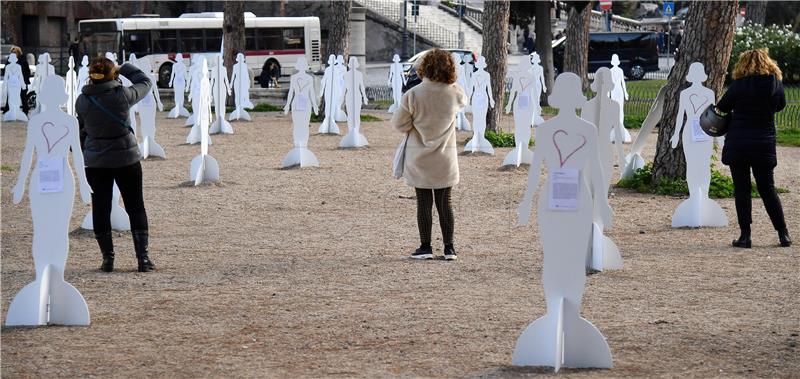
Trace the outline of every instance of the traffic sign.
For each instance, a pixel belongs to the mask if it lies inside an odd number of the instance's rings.
[[[664,2],[664,6],[663,11],[662,13],[664,17],[673,17],[675,13],[675,3],[673,2]]]
[[[612,1],[610,0],[600,0],[599,5],[600,3],[600,8],[604,10],[610,10],[612,5]]]

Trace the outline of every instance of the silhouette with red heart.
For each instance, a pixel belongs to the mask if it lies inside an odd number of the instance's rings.
[[[593,124],[578,117],[576,112],[586,101],[581,88],[581,79],[573,73],[567,72],[557,76],[549,104],[560,111],[556,116],[538,126],[535,131],[537,143],[533,155],[526,191],[518,210],[519,223],[525,225],[529,221],[534,193],[538,189],[541,166],[547,166],[547,180],[539,196],[537,220],[544,258],[542,278],[548,313],[529,325],[517,341],[512,361],[516,365],[552,366],[558,370],[561,366],[608,368],[612,366],[611,353],[603,335],[588,321],[580,317],[581,302],[586,280],[585,269],[594,213],[598,212],[604,224],[612,226],[612,214],[607,202],[597,200],[606,198],[608,187],[601,168],[598,150],[598,131]]]
[[[13,189],[13,204],[19,204],[23,197],[35,154],[36,160],[31,177],[29,195],[33,229],[32,253],[36,271],[36,279],[19,292],[9,306],[5,325],[44,325],[48,324],[89,325],[89,313],[85,300],[75,288],[64,281],[64,269],[69,251],[69,227],[75,195],[74,177],[67,157],[70,153],[78,177],[81,199],[87,205],[90,200],[91,189],[86,179],[82,152],[80,144],[78,122],[76,118],[60,110],[59,105],[67,102],[68,96],[65,90],[65,80],[52,74],[45,79],[38,97],[44,107],[41,112],[31,117],[28,125],[26,142],[21,161],[18,180]]]

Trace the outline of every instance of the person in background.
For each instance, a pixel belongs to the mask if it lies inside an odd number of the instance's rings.
[[[278,81],[281,75],[281,71],[280,67],[275,61],[269,63],[270,66],[269,73],[272,85],[275,88],[280,88]]]
[[[10,49],[10,53],[16,54],[22,73],[24,82],[26,86],[30,85],[30,75],[31,77],[30,68],[27,60],[23,55],[21,48],[17,46],[12,46]],[[29,96],[27,89],[22,89],[20,97],[22,109],[25,114],[27,114],[29,110],[28,98]],[[4,105],[1,110],[4,114],[4,112],[8,111],[8,104]],[[8,65],[8,59],[7,62]]]
[[[130,220],[131,230],[139,272],[153,271],[155,266],[148,256],[149,231],[142,190],[142,174],[141,157],[134,132],[129,124],[129,109],[147,95],[152,89],[152,83],[145,73],[129,62],[118,68],[113,61],[104,57],[97,57],[92,60],[89,67],[90,83],[84,86],[76,102],[76,111],[79,123],[87,178],[92,190],[92,212],[94,233],[103,257],[101,270],[105,272],[113,271],[115,253],[112,239],[110,218],[114,183],[118,186]],[[118,75],[124,76],[133,83],[128,88],[122,85]]]
[[[777,164],[776,143],[776,133],[774,115],[786,106],[781,70],[769,56],[767,49],[755,49],[741,53],[733,71],[733,81],[716,107],[723,112],[732,112],[728,131],[726,135],[722,155],[722,163],[729,166],[734,185],[735,202],[740,233],[740,237],[732,242],[733,247],[751,248],[751,237],[752,209],[750,173],[752,169],[758,191],[774,228],[778,233],[780,246],[785,247],[791,246],[792,242],[787,229],[781,202],[775,188],[773,171]]]
[[[403,175],[407,184],[415,188],[417,201],[417,219],[421,244],[410,257],[417,259],[433,259],[433,253],[431,244],[432,208],[435,203],[439,217],[444,243],[444,259],[454,261],[457,257],[453,242],[454,226],[454,217],[451,200],[452,187],[459,183],[459,170],[457,156],[456,113],[467,104],[467,98],[460,86],[456,84],[456,63],[449,52],[439,49],[433,49],[424,55],[417,69],[417,74],[423,79],[422,83],[407,91],[402,97],[400,106],[395,112],[391,121],[394,128],[403,133],[408,133],[403,170]]]

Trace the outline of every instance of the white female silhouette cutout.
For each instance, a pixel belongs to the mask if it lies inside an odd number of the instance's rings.
[[[78,71],[77,80],[77,91],[78,97],[82,93],[82,89],[89,81],[89,70],[88,65],[89,61],[88,56],[84,55],[81,61],[81,66]]]
[[[402,96],[402,87],[407,83],[407,79],[403,74],[403,70],[399,55],[395,53],[392,60],[395,62],[390,65],[388,79],[388,84],[392,90],[392,96],[393,102],[389,108],[388,113],[394,113],[400,103]]]
[[[705,133],[700,126],[699,119],[706,108],[714,103],[716,98],[714,91],[701,85],[707,78],[702,63],[695,62],[690,65],[686,80],[692,83],[690,87],[680,92],[678,114],[674,133],[670,141],[673,149],[677,147],[681,138],[687,167],[686,176],[690,197],[679,205],[672,217],[672,227],[727,226],[728,221],[724,212],[716,202],[708,197],[711,176],[710,172],[711,158],[713,151],[713,139]],[[686,123],[683,122],[686,115]]]
[[[197,118],[197,122],[193,128],[197,127],[199,131],[201,148],[200,154],[194,157],[190,165],[190,181],[193,181],[195,186],[205,182],[215,183],[220,181],[218,163],[212,156],[208,154],[208,147],[210,143],[209,134],[209,126],[211,122],[211,87],[207,76],[208,74],[207,62],[203,59],[200,64],[200,69],[202,74],[199,80],[199,87],[198,92],[199,102],[198,107],[195,111]]]
[[[531,88],[535,85],[537,78],[533,75],[532,66],[530,60],[525,59],[521,63],[518,71],[511,75],[512,86],[509,95],[509,102],[505,110],[507,114],[511,112],[513,107],[515,127],[515,148],[508,153],[503,162],[503,166],[507,166],[512,165],[518,167],[522,164],[531,164],[533,155],[529,148],[529,143],[531,135],[531,122],[536,108],[532,100]]]
[[[467,91],[470,84],[466,82],[466,77],[464,68],[461,64],[461,58],[456,52],[451,54],[455,66],[456,76],[456,82],[469,97],[470,92]],[[470,131],[471,127],[466,115],[467,110],[470,106],[468,105],[458,111],[456,115],[456,130],[466,131]],[[473,115],[473,123],[477,117],[472,109]]]
[[[624,128],[624,103],[628,100],[629,96],[627,91],[624,72],[619,66],[620,62],[617,54],[613,54],[611,60],[612,68],[610,69],[613,83],[614,83],[614,87],[611,93],[611,98],[619,104],[621,110],[619,117],[620,122],[623,126],[623,143],[630,143],[632,139],[628,130]],[[612,140],[616,139],[615,138],[612,133],[608,136]]]
[[[209,129],[209,134],[216,134],[220,133],[227,134],[233,134],[233,129],[230,123],[226,120],[225,115],[226,95],[231,96],[231,84],[227,75],[227,71],[223,61],[222,50],[216,59],[216,64],[212,70],[211,75],[211,86],[213,94],[215,114],[214,121]]]
[[[666,89],[666,85],[659,90],[656,98],[647,115],[631,148],[631,152],[626,157],[626,164],[621,173],[621,179],[632,177],[635,171],[645,166],[644,158],[640,155],[646,143],[648,137],[660,120],[663,113],[663,108]]]
[[[339,67],[335,64],[336,58],[332,53],[328,59],[328,65],[324,71],[323,77],[321,81],[320,97],[324,98],[324,118],[318,130],[318,134],[339,134],[339,129],[336,124],[335,113],[335,104],[339,104],[336,98],[338,92],[337,88],[338,82],[336,79],[338,76],[336,71]]]
[[[235,101],[235,109],[229,116],[228,121],[237,120],[241,119],[250,121],[251,117],[245,109],[253,109],[254,106],[249,97],[249,93],[251,81],[244,54],[238,53],[236,58],[236,62],[232,68],[231,85],[234,89]]]
[[[512,361],[513,365],[552,366],[557,372],[562,366],[580,368],[610,368],[612,364],[610,349],[604,338],[594,325],[580,317],[581,301],[585,284],[586,249],[589,243],[594,209],[593,198],[606,198],[607,190],[597,156],[597,129],[590,123],[577,117],[575,109],[581,107],[585,101],[581,91],[581,80],[577,75],[567,72],[558,76],[548,103],[559,110],[558,115],[540,125],[535,132],[537,143],[524,197],[518,209],[519,224],[524,225],[529,222],[534,192],[538,189],[541,165],[547,164],[547,181],[540,195],[537,217],[544,256],[542,278],[548,313],[529,325],[517,341]],[[605,207],[599,211],[606,225],[611,225],[611,208]]]
[[[471,53],[467,53],[469,54],[465,54],[461,57],[462,65],[462,70],[464,74],[464,81],[467,86],[465,93],[472,93],[472,77],[475,71],[475,62],[473,62],[473,58]],[[471,108],[466,110],[471,113]]]
[[[547,91],[543,67],[540,64],[541,60],[539,54],[534,52],[530,55],[531,67],[531,71],[535,79],[534,84],[531,88],[531,98],[534,105],[534,112],[531,121],[531,125],[538,125],[544,122],[543,118],[541,116],[542,111],[541,104],[541,94],[547,92]]]
[[[189,70],[187,86],[189,89],[188,99],[191,103],[193,108],[192,113],[187,119],[184,126],[192,126],[196,124],[196,117],[195,110],[199,105],[200,100],[199,91],[202,75],[203,77],[202,67],[202,63],[205,59],[205,57],[201,55],[197,55],[192,61]],[[207,71],[204,76],[208,77]],[[208,96],[211,96],[210,92]]]
[[[356,57],[350,57],[350,67],[345,76],[345,93],[344,93],[348,119],[348,133],[343,138],[340,143],[340,148],[358,148],[368,145],[368,141],[360,131],[361,119],[360,121],[362,102],[365,106],[368,102],[364,85],[363,75],[358,69],[359,65]]]
[[[290,86],[287,98],[287,102],[284,108],[284,114],[287,114],[291,108],[293,123],[293,137],[294,147],[283,160],[282,167],[286,168],[295,166],[306,167],[318,167],[319,163],[315,155],[308,149],[309,129],[309,123],[312,110],[316,114],[320,113],[315,99],[314,78],[307,73],[308,65],[304,57],[299,57],[294,67],[299,71],[290,77]]]
[[[198,75],[192,77],[192,90],[189,95],[189,99],[192,103],[193,113],[188,120],[193,120],[192,128],[187,136],[186,143],[191,144],[201,143],[204,137],[208,145],[212,144],[207,128],[205,130],[201,128],[197,115],[197,110],[201,108],[201,104],[211,104],[212,100],[211,87],[208,76],[207,63],[205,57],[199,56],[195,59],[196,65],[194,72]],[[208,88],[207,92],[201,92],[201,88]]]
[[[345,102],[345,91],[346,81],[345,77],[347,73],[348,68],[342,55],[338,55],[336,58],[336,70],[334,71],[337,75],[336,77],[337,83],[334,88],[338,91],[335,96],[337,103],[336,108],[335,118],[337,122],[343,122],[348,121],[348,116],[342,109]]]
[[[187,69],[183,61],[183,56],[180,52],[176,54],[174,65],[173,63],[170,76],[169,87],[173,88],[175,106],[169,113],[167,117],[172,119],[180,117],[190,117],[190,113],[184,106],[184,93],[187,89]]]
[[[138,104],[138,111],[140,118],[140,126],[142,142],[139,146],[143,158],[146,159],[152,156],[161,158],[165,158],[165,153],[163,148],[155,141],[156,127],[156,106],[159,111],[163,111],[163,105],[160,99],[158,87],[153,85],[151,90]],[[139,66],[142,71],[149,75],[152,83],[156,83],[156,76],[148,73],[152,71],[149,61],[143,59],[139,61]]]
[[[33,229],[32,253],[36,270],[36,280],[24,287],[14,298],[9,306],[5,325],[89,325],[90,319],[87,304],[79,292],[64,280],[64,271],[69,251],[69,226],[74,202],[75,190],[74,178],[67,157],[71,154],[79,184],[81,200],[88,205],[90,199],[91,189],[86,179],[79,138],[79,128],[77,119],[61,111],[58,105],[67,101],[64,79],[52,74],[46,78],[37,96],[47,109],[32,117],[28,125],[27,137],[17,182],[13,189],[13,202],[19,205],[24,195],[27,180],[36,152],[36,164],[31,177],[29,195]]]
[[[8,104],[9,110],[3,114],[2,121],[28,121],[27,117],[21,109],[21,90],[27,89],[21,69],[16,54],[12,53],[9,56],[9,62],[5,68],[5,72],[3,76],[3,93],[8,100],[3,102]]]
[[[592,99],[585,103],[581,109],[581,118],[595,125],[598,131],[597,147],[604,185],[609,189],[613,172],[613,147],[617,147],[617,154],[620,164],[624,164],[621,127],[617,116],[620,111],[619,104],[610,98],[609,94],[613,87],[610,70],[602,66],[596,71],[591,88],[597,95]],[[593,219],[592,240],[588,253],[587,264],[588,268],[600,271],[607,269],[622,269],[622,261],[620,253],[615,243],[604,234],[605,227],[602,216],[599,211],[609,207],[608,199],[596,197],[595,202],[595,210]],[[616,137],[615,144],[603,137],[611,133]]]
[[[472,76],[472,82],[470,86],[473,92],[468,94],[473,115],[473,127],[474,133],[473,138],[465,145],[465,151],[480,152],[493,155],[494,151],[489,141],[485,138],[486,120],[486,115],[489,107],[494,108],[495,102],[492,96],[491,83],[491,79],[489,73],[485,71],[487,65],[484,57],[480,55],[475,66],[477,70]]]
[[[74,57],[70,55],[68,63],[68,69],[65,75],[65,89],[67,94],[68,99],[66,103],[67,114],[75,117],[75,102],[79,94],[77,91],[77,74],[74,68],[75,66]]]
[[[28,93],[35,92],[37,95],[36,102],[36,106],[33,112],[35,114],[46,110],[46,106],[40,102],[38,96],[42,91],[42,86],[47,77],[55,75],[54,65],[50,64],[51,60],[49,53],[45,52],[39,56],[39,62],[36,67],[36,72],[30,86],[28,86]]]

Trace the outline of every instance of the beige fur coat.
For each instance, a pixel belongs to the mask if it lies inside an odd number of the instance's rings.
[[[420,84],[406,92],[392,118],[392,126],[402,133],[409,132],[405,156],[404,177],[408,185],[416,188],[435,189],[451,187],[459,183],[458,151],[455,125],[456,113],[467,104],[467,98],[462,89],[456,84],[446,84],[425,79]]]

